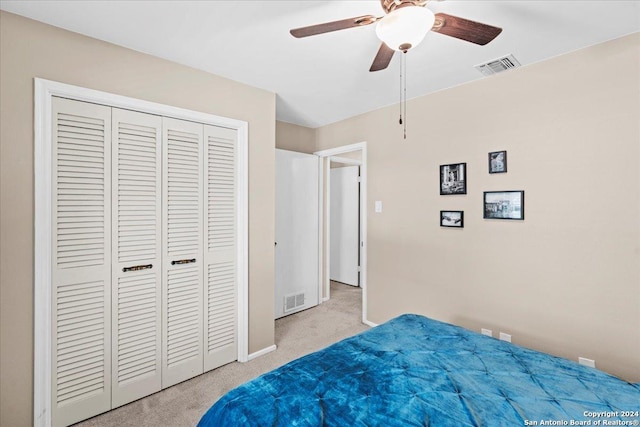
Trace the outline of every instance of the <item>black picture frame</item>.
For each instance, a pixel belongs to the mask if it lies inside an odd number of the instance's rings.
[[[507,151],[500,151],[492,152],[488,153],[488,169],[490,174],[503,173],[507,173]]]
[[[467,194],[467,184],[466,175],[467,163],[453,163],[455,164],[440,165],[440,195],[446,195]]]
[[[483,218],[488,219],[523,220],[524,220],[524,212],[525,207],[524,202],[524,190],[518,190],[516,191],[485,191],[483,198]]]
[[[443,227],[464,228],[464,211],[442,210],[440,212],[440,226]]]

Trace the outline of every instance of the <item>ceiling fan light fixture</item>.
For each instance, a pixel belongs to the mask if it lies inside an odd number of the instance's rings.
[[[406,6],[394,10],[382,18],[378,23],[376,27],[376,33],[379,39],[392,49],[405,52],[411,48],[416,47],[424,38],[434,25],[435,21],[435,17],[433,13],[425,7],[415,6]]]

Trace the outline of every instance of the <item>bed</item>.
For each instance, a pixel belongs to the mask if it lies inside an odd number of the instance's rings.
[[[640,385],[628,383],[603,372],[563,359],[484,336],[453,325],[412,314],[405,314],[374,328],[298,359],[231,390],[213,405],[200,420],[200,427],[243,426],[483,426],[569,425],[638,425],[640,406]]]

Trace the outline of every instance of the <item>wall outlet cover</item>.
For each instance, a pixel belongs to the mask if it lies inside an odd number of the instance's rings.
[[[579,364],[593,368],[595,368],[595,360],[590,359],[582,357],[580,357],[578,358]]]
[[[487,336],[492,337],[492,330],[483,328],[481,330],[482,335],[483,335]]]
[[[511,336],[512,335],[501,332],[500,333],[500,340],[504,341],[511,342]]]

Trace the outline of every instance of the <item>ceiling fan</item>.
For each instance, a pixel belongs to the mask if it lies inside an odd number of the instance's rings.
[[[429,0],[379,0],[386,15],[379,17],[367,15],[293,29],[289,31],[295,38],[300,38],[351,28],[369,25],[377,22],[376,32],[382,43],[369,71],[378,71],[387,68],[393,56],[396,51],[406,52],[419,44],[430,30],[449,36],[480,45],[486,45],[500,34],[503,29],[474,21],[442,13],[433,14],[429,9],[425,7]]]

